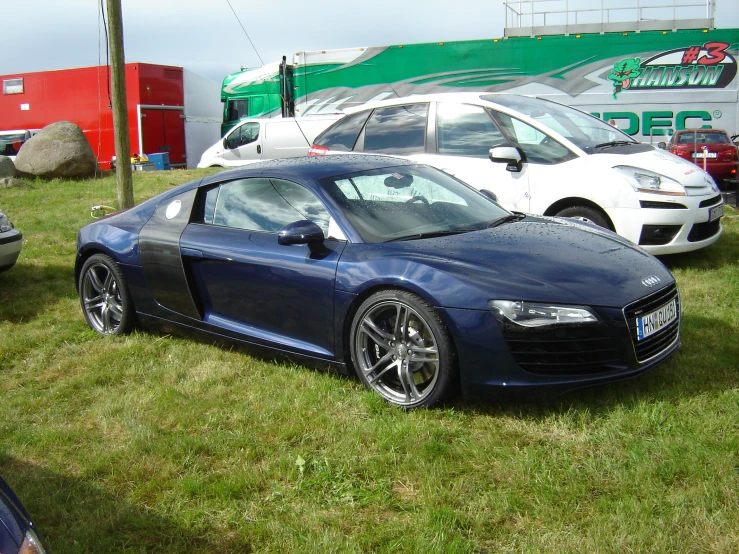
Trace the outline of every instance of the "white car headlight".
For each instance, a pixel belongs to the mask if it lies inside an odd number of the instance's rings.
[[[14,228],[13,224],[12,224],[4,213],[0,211],[0,232],[5,232],[13,229]]]
[[[597,322],[598,318],[591,310],[585,307],[558,306],[545,303],[539,303],[519,301],[497,300],[491,300],[488,305],[500,321],[506,320],[518,325],[529,327],[538,327],[557,324],[590,323]]]
[[[616,166],[612,168],[622,174],[636,192],[673,196],[687,196],[685,189],[681,184],[670,178],[642,168],[627,166]]]

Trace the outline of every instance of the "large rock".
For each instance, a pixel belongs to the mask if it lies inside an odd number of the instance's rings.
[[[0,155],[0,179],[5,178],[11,178],[15,177],[16,173],[16,169],[14,163],[9,157]]]
[[[33,137],[24,143],[16,157],[15,164],[16,169],[20,174],[36,176],[48,179],[57,178],[81,178],[94,176],[97,166],[96,158],[92,149],[81,129],[73,123],[66,121],[61,121],[47,126],[42,129]]]

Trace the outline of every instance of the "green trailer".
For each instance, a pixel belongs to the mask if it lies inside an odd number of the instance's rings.
[[[241,119],[256,117],[301,116],[339,112],[365,102],[400,96],[441,92],[477,91],[528,94],[557,101],[614,121],[619,128],[641,140],[658,142],[661,136],[686,128],[721,128],[737,135],[738,108],[737,57],[739,46],[739,29],[683,29],[550,35],[516,36],[507,38],[384,46],[296,53],[293,59],[231,74],[223,82],[224,121],[221,129],[224,134]]]

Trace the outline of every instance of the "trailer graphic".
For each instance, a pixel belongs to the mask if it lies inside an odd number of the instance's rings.
[[[641,63],[640,58],[626,59],[616,62],[608,78],[614,85],[614,100],[622,90],[654,89],[681,89],[726,88],[737,75],[737,61],[727,52],[729,44],[722,42],[709,42],[699,46],[694,46],[684,49],[676,49],[661,53]]]
[[[737,134],[737,104],[738,96],[736,59],[739,46],[739,29],[687,29],[672,31],[617,32],[542,36],[400,45],[296,53],[291,60],[229,75],[223,82],[221,99],[224,103],[222,131],[226,132],[240,120],[249,117],[305,116],[315,113],[333,113],[373,100],[418,94],[461,91],[505,92],[533,95],[557,101],[609,119],[606,114],[620,113],[619,127],[643,140],[655,135],[666,135],[683,128],[716,126]],[[670,107],[669,125],[654,125],[644,117],[658,112],[661,124],[666,120],[665,105]]]

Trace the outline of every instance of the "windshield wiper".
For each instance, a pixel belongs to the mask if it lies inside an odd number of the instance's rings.
[[[488,225],[488,228],[493,228],[498,226],[502,224],[520,220],[526,217],[526,214],[519,212],[513,212],[513,213],[496,220],[492,222]]]
[[[624,145],[638,144],[638,143],[634,141],[629,141],[622,140],[618,141],[612,141],[599,144],[595,145],[594,148],[608,147],[612,147]]]
[[[433,231],[424,233],[420,233],[389,239],[383,242],[405,241],[408,240],[414,240],[447,236],[471,232],[481,230],[479,229],[455,229],[457,230]]]

